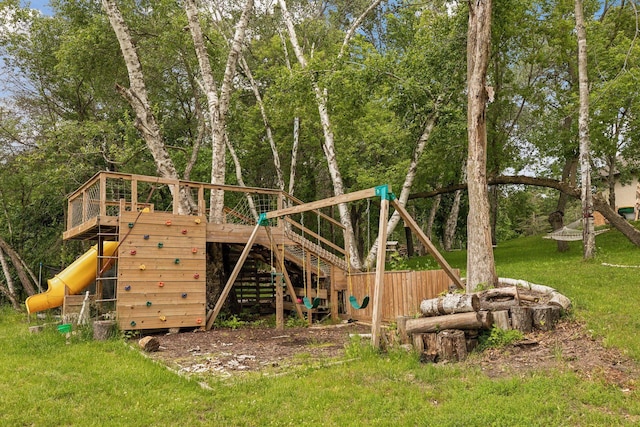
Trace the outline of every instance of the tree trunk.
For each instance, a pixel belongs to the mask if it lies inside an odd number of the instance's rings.
[[[180,178],[165,146],[161,130],[149,101],[141,64],[129,30],[114,0],[102,0],[102,4],[119,43],[120,47],[128,72],[130,87],[126,88],[116,83],[116,89],[128,102],[135,113],[136,117],[134,125],[142,136],[153,158],[159,176],[176,180]],[[171,185],[170,189],[174,198],[178,201],[179,211],[184,214],[189,213],[194,206],[191,198],[187,196],[186,192],[176,191]]]
[[[21,258],[5,240],[0,237],[0,249],[7,255],[8,255],[18,275],[18,277],[24,290],[28,296],[36,295],[36,291],[34,286],[32,282]]]
[[[468,130],[468,149],[467,172],[469,200],[469,211],[467,225],[467,292],[473,292],[479,284],[492,287],[498,283],[492,247],[486,171],[487,136],[486,131],[486,105],[487,101],[486,80],[491,38],[491,22],[492,0],[478,0],[469,3],[469,19],[467,49],[467,62],[468,100],[467,112]]]
[[[600,194],[596,194],[592,197],[594,209],[602,214],[612,226],[622,233],[633,244],[640,247],[640,231],[635,228],[627,221],[615,212],[614,210]],[[492,178],[489,182],[492,184],[503,184],[531,185],[542,187],[553,188],[575,198],[580,198],[580,191],[574,187],[562,182],[553,179],[523,176],[501,176]],[[414,194],[409,199],[433,197],[439,194],[450,193],[462,188],[467,188],[467,183],[453,185],[445,188]]]
[[[576,27],[578,43],[579,99],[580,97],[579,121],[580,160],[581,174],[581,186],[582,190],[581,194],[583,218],[583,253],[584,259],[592,259],[595,255],[595,235],[593,227],[593,206],[591,188],[591,178],[589,122],[589,95],[587,65],[587,45],[582,0],[575,0],[575,7]]]
[[[237,62],[241,52],[247,28],[253,7],[253,0],[247,0],[243,8],[242,14],[237,24],[227,60],[219,95],[208,56],[201,27],[199,22],[197,5],[196,0],[185,0],[184,5],[202,77],[202,82],[207,100],[211,128],[212,146],[212,161],[211,184],[224,184],[226,173],[226,120],[231,94],[233,79],[236,73]],[[211,191],[210,202],[210,221],[216,223],[222,223],[224,218],[224,192],[220,190]]]
[[[445,228],[443,234],[443,249],[448,252],[452,251],[453,241],[456,233],[462,192],[459,190],[454,193],[454,198],[452,206],[445,224]]]
[[[20,304],[18,301],[13,280],[9,266],[4,255],[4,252],[0,246],[0,264],[2,268],[3,273],[5,277],[6,287],[0,284],[0,291],[8,298],[12,305],[15,310],[21,310]]]
[[[272,155],[276,172],[276,184],[278,189],[284,190],[285,186],[281,164],[280,158],[276,144],[273,137],[272,130],[266,112],[262,97],[260,93],[259,88],[244,57],[240,57],[240,64],[244,73],[249,80],[255,97],[261,113],[266,134],[272,153]]]
[[[465,334],[462,330],[445,330],[438,333],[437,337],[438,357],[438,361],[462,361],[466,359],[468,354],[467,349]]]
[[[418,140],[411,159],[398,201],[403,207],[406,206],[414,180],[417,172],[418,164],[437,122],[439,105],[442,100],[438,100],[435,107],[436,111],[429,117]],[[394,212],[387,224],[387,236],[392,234],[400,220],[400,213]],[[370,250],[365,263],[365,267],[370,267],[375,260],[378,249],[378,241],[376,240]]]
[[[433,230],[433,226],[438,209],[440,205],[441,199],[441,195],[436,195],[433,201],[430,209],[426,227],[425,233],[430,240],[433,240],[432,235]]]

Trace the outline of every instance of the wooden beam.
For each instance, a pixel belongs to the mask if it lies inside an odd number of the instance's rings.
[[[382,315],[382,306],[384,287],[384,278],[386,251],[381,248],[386,248],[387,232],[387,225],[389,209],[389,198],[383,197],[381,201],[379,225],[378,246],[379,249],[377,254],[373,300],[371,335],[371,343],[374,348],[378,348],[380,343],[380,335]]]
[[[244,263],[250,252],[257,235],[260,226],[259,224],[254,227],[253,232],[249,238],[246,245],[237,262],[212,312],[207,316],[206,329],[210,330],[226,299],[234,283],[242,268]]]
[[[295,309],[300,319],[304,321],[304,315],[301,309],[299,304],[297,304],[295,300],[296,296],[295,290],[292,283],[287,271],[285,267],[285,260],[281,256],[279,252],[278,247],[275,243],[273,239],[270,227],[265,227],[268,236],[271,243],[271,247],[276,249],[273,252],[276,258],[277,268],[283,275],[289,294],[292,298]]]
[[[401,206],[396,200],[392,200],[392,205],[412,231],[413,231],[428,251],[436,260],[452,281],[461,289],[465,289],[465,288],[460,279],[455,273],[451,267],[430,240],[403,206]]]
[[[355,201],[376,196],[376,188],[369,188],[371,189],[362,190],[351,193],[345,194],[307,203],[300,205],[273,211],[266,213],[266,219],[276,218],[282,216],[305,212],[344,203]]]

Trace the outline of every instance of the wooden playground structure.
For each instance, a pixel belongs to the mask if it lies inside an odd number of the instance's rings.
[[[64,240],[97,240],[97,250],[94,301],[98,305],[112,303],[121,330],[157,329],[179,327],[211,327],[229,297],[238,305],[268,306],[275,310],[278,324],[282,322],[284,310],[289,310],[310,321],[313,315],[355,319],[372,323],[372,344],[379,345],[381,323],[417,313],[421,301],[447,291],[452,283],[462,288],[458,271],[451,269],[411,216],[395,199],[387,185],[308,203],[304,203],[282,191],[268,189],[209,184],[101,171],[68,197],[68,214]],[[323,211],[339,204],[373,198],[380,199],[379,248],[374,272],[360,272],[351,267],[342,224]],[[394,208],[414,234],[443,269],[419,272],[385,272],[386,225],[390,207]],[[226,268],[225,285],[218,301],[207,301],[208,243],[222,244]],[[225,191],[224,219],[222,223],[208,222],[209,200],[212,192]],[[180,213],[176,194],[190,198],[192,207],[190,214]],[[103,253],[104,243],[117,240],[117,250],[112,254]],[[214,308],[207,311],[208,302]]]

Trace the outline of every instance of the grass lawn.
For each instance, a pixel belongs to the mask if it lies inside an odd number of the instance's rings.
[[[585,379],[570,371],[541,371],[502,379],[489,379],[478,369],[454,364],[420,365],[416,356],[398,351],[380,355],[365,345],[352,344],[346,355],[356,361],[320,369],[304,368],[280,377],[264,377],[256,374],[228,380],[206,379],[210,389],[200,387],[197,381],[181,377],[133,350],[120,339],[100,342],[74,337],[69,342],[53,328],[36,335],[29,334],[24,316],[4,308],[0,313],[0,425],[27,425],[48,426],[71,425],[182,425],[250,426],[271,425],[439,425],[547,426],[552,425],[638,425],[640,421],[640,392],[636,389],[625,392],[597,375]],[[638,269],[606,267],[602,263],[640,265],[640,250],[632,247],[614,230],[597,237],[598,255],[594,261],[582,262],[580,242],[572,243],[570,253],[555,253],[555,242],[536,237],[516,240],[499,245],[495,252],[499,275],[555,287],[574,301],[576,317],[586,321],[589,329],[636,360],[640,360],[640,317],[636,309],[640,294]],[[465,253],[456,252],[445,255],[454,267],[465,268]]]

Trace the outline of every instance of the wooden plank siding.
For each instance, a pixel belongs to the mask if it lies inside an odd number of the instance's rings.
[[[120,217],[119,236],[117,301],[116,308],[119,327],[123,330],[204,326],[206,319],[206,221],[204,217],[174,215],[170,213],[152,212],[139,214],[135,212],[123,212]]]
[[[394,322],[398,316],[413,316],[419,313],[419,307],[422,300],[434,298],[443,292],[447,292],[451,281],[446,272],[442,270],[428,270],[424,271],[393,271],[385,272],[384,279],[384,296],[382,304],[382,321],[387,322]],[[351,283],[346,289],[348,299],[350,290],[360,303],[366,294],[373,299],[375,273],[354,273],[350,279]],[[364,309],[356,310],[347,301],[345,305],[348,317],[356,320],[371,321],[372,317],[372,305],[370,304]],[[459,275],[459,269],[454,272]]]

